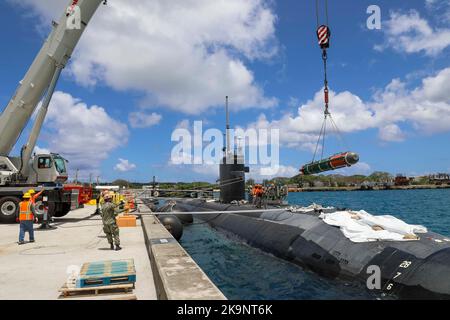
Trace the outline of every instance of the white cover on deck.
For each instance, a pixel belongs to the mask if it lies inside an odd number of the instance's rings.
[[[375,216],[370,214],[363,210],[360,211],[339,211],[332,213],[323,213],[320,217],[327,224],[339,227],[345,236],[353,242],[363,242],[378,241],[382,240],[387,241],[407,241],[418,240],[410,237],[405,238],[406,235],[413,235],[417,233],[427,233],[427,228],[420,225],[410,225],[401,220],[390,215],[385,215]],[[376,231],[372,228],[377,226],[385,230]]]

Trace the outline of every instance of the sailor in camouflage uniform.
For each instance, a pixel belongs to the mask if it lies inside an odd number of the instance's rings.
[[[110,194],[104,195],[104,203],[101,209],[101,213],[103,224],[103,230],[111,247],[111,250],[114,250],[114,243],[115,245],[115,250],[117,251],[122,249],[120,246],[119,229],[116,223],[116,216],[120,213],[116,210],[116,206],[112,202],[112,198]]]

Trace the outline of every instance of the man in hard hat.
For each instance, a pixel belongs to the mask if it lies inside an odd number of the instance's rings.
[[[112,201],[112,196],[109,192],[103,195],[104,202],[101,208],[101,213],[103,224],[103,230],[105,234],[110,245],[111,250],[117,250],[115,251],[121,250],[120,244],[119,229],[116,222],[116,216],[119,215],[115,205]],[[115,248],[113,247],[115,243]]]
[[[34,233],[33,223],[39,221],[35,214],[35,206],[36,200],[45,190],[40,191],[39,193],[35,194],[35,191],[31,189],[31,190],[27,191],[23,196],[23,201],[20,202],[19,207],[19,215],[16,221],[20,223],[19,241],[18,244],[21,245],[25,243],[24,238],[27,231],[29,234],[29,242],[31,243],[35,242]]]

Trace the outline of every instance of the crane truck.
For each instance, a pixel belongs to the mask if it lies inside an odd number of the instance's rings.
[[[0,223],[11,223],[15,221],[23,193],[30,189],[38,191],[45,189],[45,202],[49,215],[58,217],[66,215],[70,211],[71,203],[71,192],[63,189],[63,184],[68,178],[66,167],[67,161],[60,155],[55,153],[43,154],[35,154],[34,151],[38,137],[47,114],[49,104],[61,73],[68,62],[74,50],[89,22],[102,2],[106,4],[106,0],[71,0],[59,23],[53,22],[52,30],[44,44],[6,107],[0,115]],[[38,105],[42,101],[26,144],[20,150],[20,155],[15,157],[10,155],[19,138],[36,110]],[[44,201],[40,201],[36,204],[38,217],[44,213]]]

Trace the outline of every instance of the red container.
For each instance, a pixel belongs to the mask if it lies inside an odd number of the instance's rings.
[[[81,185],[70,184],[64,185],[64,190],[68,191],[77,190],[79,194],[78,199],[78,203],[79,205],[83,205],[87,203],[91,200],[93,195],[93,191],[92,187],[87,187],[82,185]]]

